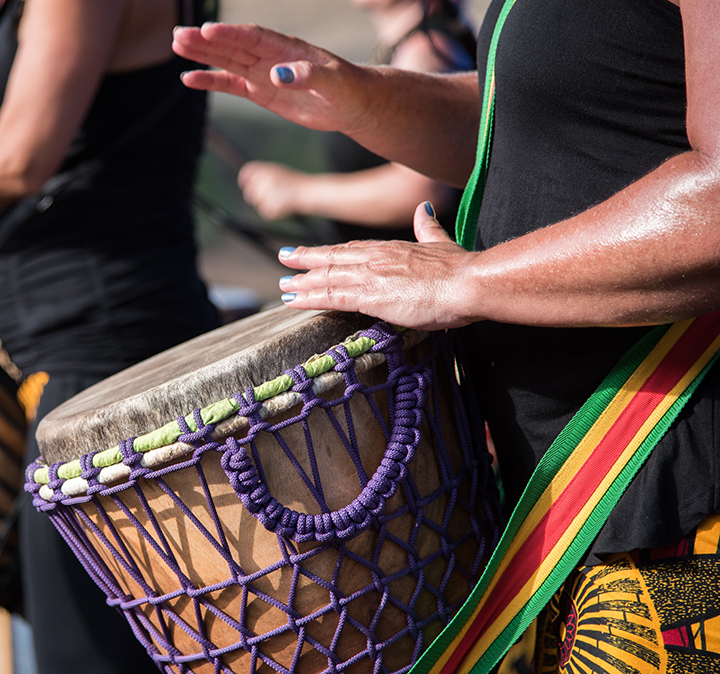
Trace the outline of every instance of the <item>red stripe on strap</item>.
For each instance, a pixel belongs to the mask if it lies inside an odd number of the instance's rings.
[[[461,664],[466,655],[488,628],[500,615],[537,570],[611,469],[640,428],[666,396],[692,367],[720,332],[720,312],[697,318],[679,339],[637,393],[629,402],[608,431],[535,527],[505,569],[489,596],[482,610],[475,619],[439,673],[452,674]]]

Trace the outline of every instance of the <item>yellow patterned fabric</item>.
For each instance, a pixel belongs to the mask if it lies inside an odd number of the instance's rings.
[[[534,672],[538,674],[720,674],[720,515],[712,514],[693,532],[676,544],[665,548],[613,555],[605,565],[579,567],[567,580],[540,615],[538,622]]]

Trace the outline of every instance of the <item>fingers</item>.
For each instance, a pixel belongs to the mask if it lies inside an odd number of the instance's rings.
[[[428,201],[419,204],[415,212],[413,225],[416,238],[418,242],[425,243],[447,243],[453,241],[437,220],[433,205]]]
[[[364,264],[383,257],[387,255],[387,249],[394,242],[369,241],[353,241],[345,244],[306,247],[302,246],[295,248],[284,248],[279,251],[278,259],[282,264],[292,269],[303,270],[321,269],[335,265],[349,265]]]
[[[276,48],[259,48],[264,33],[269,32],[256,26],[234,26],[217,23],[207,23],[200,27],[175,27],[173,34],[173,51],[184,58],[217,68],[226,70],[232,73],[243,76],[247,74],[247,69],[257,64],[265,55],[276,54],[279,59],[280,50]]]
[[[221,92],[230,94],[247,99],[249,95],[246,79],[242,78],[224,70],[213,71],[199,70],[186,71],[181,75],[181,79],[184,85],[192,89]]]

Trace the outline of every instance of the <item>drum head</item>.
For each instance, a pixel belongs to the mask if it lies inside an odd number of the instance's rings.
[[[129,368],[85,390],[48,414],[38,426],[37,439],[43,458],[47,464],[74,460],[84,454],[107,449],[128,438],[148,433],[183,415],[275,378],[285,371],[338,344],[357,331],[371,327],[377,320],[360,314],[299,311],[282,306],[238,321],[198,337]]]

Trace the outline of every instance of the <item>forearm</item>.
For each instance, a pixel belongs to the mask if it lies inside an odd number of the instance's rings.
[[[619,326],[665,323],[720,309],[720,171],[697,153],[689,152],[673,159],[607,201],[575,217],[480,252],[466,252],[453,243],[422,205],[415,212],[415,233],[419,243],[395,242],[356,242],[334,247],[300,248],[280,258],[287,267],[308,272],[283,279],[284,300],[299,309],[331,309],[358,311],[407,327],[443,329],[485,320],[548,327]]]
[[[445,74],[418,73],[389,68],[379,67],[366,69],[364,84],[373,103],[367,107],[361,124],[347,130],[348,135],[380,156],[402,164],[438,181],[461,188],[465,186],[474,165],[479,114],[477,73]]]
[[[546,326],[617,326],[668,322],[720,309],[720,170],[697,152],[689,152],[675,158],[605,202],[573,218],[473,255],[473,261],[463,270],[457,286],[465,288],[466,307],[473,307],[467,320],[489,319],[504,322]]]
[[[365,170],[348,173],[305,174],[296,196],[296,212],[305,215],[317,215],[329,219],[366,225],[380,228],[410,225],[416,204],[424,200],[431,200],[440,211],[443,207],[449,188],[403,166],[393,163]]]

